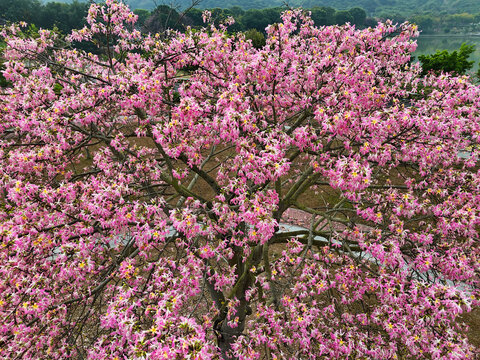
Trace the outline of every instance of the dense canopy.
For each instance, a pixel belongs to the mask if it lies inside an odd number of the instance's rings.
[[[230,36],[223,25],[196,31],[143,35],[133,27],[136,17],[124,4],[107,0],[105,6],[91,5],[85,28],[72,32],[67,41],[93,42],[100,48],[97,55],[67,46],[53,31],[40,30],[37,37],[27,36],[17,24],[1,30],[6,43],[4,75],[11,85],[0,93],[0,359],[472,359],[477,349],[467,340],[465,324],[458,318],[479,304],[479,270],[480,175],[478,168],[480,133],[480,89],[467,78],[441,74],[422,77],[420,66],[409,63],[418,29],[407,23],[397,27],[388,22],[360,31],[349,25],[317,28],[302,10],[284,11],[281,23],[268,26],[266,45],[258,50],[240,34]]]

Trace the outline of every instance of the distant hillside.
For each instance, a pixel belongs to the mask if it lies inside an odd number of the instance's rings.
[[[418,13],[432,12],[438,14],[439,12],[450,13],[460,13],[464,12],[473,13],[480,13],[480,0],[291,0],[287,1],[283,0],[202,0],[196,8],[230,8],[234,6],[238,6],[244,9],[259,9],[282,6],[287,2],[291,7],[298,7],[311,8],[317,6],[328,6],[340,10],[355,7],[360,7],[364,9],[371,15],[376,15],[392,13],[400,13],[407,16]],[[133,9],[145,9],[152,10],[158,5],[169,5],[183,9],[187,7],[191,4],[191,0],[124,0]],[[71,2],[71,0],[54,0],[60,2]]]
[[[393,12],[401,13],[407,16],[419,12],[435,12],[458,13],[463,12],[476,13],[480,12],[480,0],[291,0],[286,2],[293,7],[300,6],[306,8],[311,8],[315,6],[329,6],[338,9],[349,9],[353,7],[362,7],[371,15],[377,15],[383,13]],[[258,8],[258,9],[284,5],[285,0],[202,0],[198,7],[201,8],[229,8],[234,6],[238,6],[244,9]],[[155,4],[178,5],[181,9],[190,5],[190,0],[159,1],[153,0],[127,0],[126,2],[133,8],[140,8],[151,9],[155,7]]]

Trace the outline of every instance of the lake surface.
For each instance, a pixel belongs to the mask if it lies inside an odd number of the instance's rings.
[[[443,50],[445,49],[449,51],[458,50],[463,42],[464,42],[470,45],[475,45],[476,49],[474,53],[471,54],[469,60],[475,61],[474,66],[470,72],[475,72],[479,69],[480,55],[480,35],[477,36],[473,35],[464,35],[449,34],[445,35],[421,35],[417,40],[418,47],[413,55],[417,57],[420,55],[426,55],[435,53],[438,50]]]

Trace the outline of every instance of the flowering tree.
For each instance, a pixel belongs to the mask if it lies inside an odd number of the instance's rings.
[[[2,34],[6,43],[4,77],[13,84],[0,94],[0,204],[0,359],[473,359],[476,349],[467,341],[465,325],[457,318],[479,304],[479,272],[480,174],[477,166],[480,137],[480,89],[464,77],[436,76],[420,77],[421,68],[409,63],[417,28],[408,24],[397,27],[389,23],[361,31],[351,26],[316,28],[301,10],[285,11],[282,23],[269,26],[265,48],[256,49],[240,34],[231,36],[222,28],[143,36],[132,28],[136,18],[123,4],[110,0],[103,6],[91,5],[87,27],[72,33],[67,41],[92,41],[102,49],[100,56],[61,45],[56,33],[41,29],[36,37],[25,36],[18,25],[4,27]],[[303,227],[286,226],[293,216],[307,219]]]

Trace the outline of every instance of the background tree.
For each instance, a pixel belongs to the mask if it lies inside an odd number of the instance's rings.
[[[247,40],[251,40],[254,48],[259,49],[265,46],[266,42],[265,37],[262,33],[255,29],[251,29],[246,32],[245,33],[245,39]]]
[[[150,11],[143,9],[136,9],[132,11],[136,16],[137,14],[138,19],[136,23],[137,28],[142,29],[143,29],[144,25],[147,20],[151,15]]]
[[[340,10],[342,11],[337,11],[335,14],[335,23],[340,25],[343,24],[348,23],[353,24],[354,20],[354,18],[350,12],[346,10]]]
[[[432,32],[434,30],[435,24],[434,20],[432,16],[427,14],[428,15],[423,14],[425,15],[420,15],[414,16],[408,20],[418,25],[421,30],[426,33]]]
[[[121,3],[107,0],[105,6],[91,5],[86,27],[72,33],[68,40],[102,45],[101,55],[61,46],[57,33],[41,29],[33,39],[13,25],[1,30],[6,43],[4,76],[13,84],[0,92],[0,319],[0,357],[26,359],[142,359],[147,358],[236,359],[365,358],[472,359],[476,350],[468,341],[460,316],[479,306],[479,271],[480,175],[478,168],[480,133],[479,88],[463,77],[420,75],[420,67],[409,63],[416,27],[380,24],[374,29],[356,30],[351,26],[317,27],[300,10],[283,12],[281,23],[267,27],[266,47],[256,50],[243,34],[229,35],[224,28],[144,36],[134,27],[136,17]],[[458,157],[461,149],[473,148],[467,157]],[[193,69],[188,76],[179,71],[188,67]]]
[[[41,4],[38,0],[5,0],[0,3],[0,13],[2,17],[6,20],[14,22],[23,21],[33,23],[40,12]]]
[[[434,72],[438,74],[444,72],[454,73],[458,75],[464,74],[473,67],[475,61],[469,61],[468,58],[475,50],[475,46],[462,43],[460,49],[450,52],[446,50],[437,50],[436,54],[426,55],[421,55],[418,57],[422,67],[424,75],[430,72]]]
[[[145,32],[158,33],[162,33],[169,29],[179,30],[183,28],[183,25],[180,13],[175,9],[169,6],[165,5],[159,5],[144,22],[143,28]]]
[[[266,27],[270,24],[276,23],[280,21],[280,14],[283,9],[279,8],[271,8],[262,10],[253,9],[245,12],[245,13],[241,18],[241,22],[245,29],[255,29],[261,32],[265,32]]]
[[[353,19],[353,24],[360,26],[364,25],[367,15],[364,9],[357,7],[350,9],[349,12]]]
[[[245,12],[241,7],[237,6],[234,6],[229,9],[234,17],[237,18],[238,18],[244,14]]]
[[[185,22],[187,26],[202,27],[204,24],[202,17],[203,11],[197,8],[192,8],[185,17]]]
[[[66,4],[55,2],[49,2],[41,7],[37,20],[33,22],[38,26],[42,28],[51,29],[55,26],[65,34],[67,34],[73,29],[77,29],[81,28],[86,24],[85,19],[89,5],[87,2],[74,1],[72,3]]]
[[[5,67],[3,63],[3,59],[2,55],[6,45],[4,42],[0,42],[0,88],[8,86],[8,83],[3,74],[3,70],[5,70]]]
[[[313,21],[314,21],[317,26],[332,25],[335,23],[335,9],[334,9],[330,7],[315,7],[311,9],[311,16]]]

